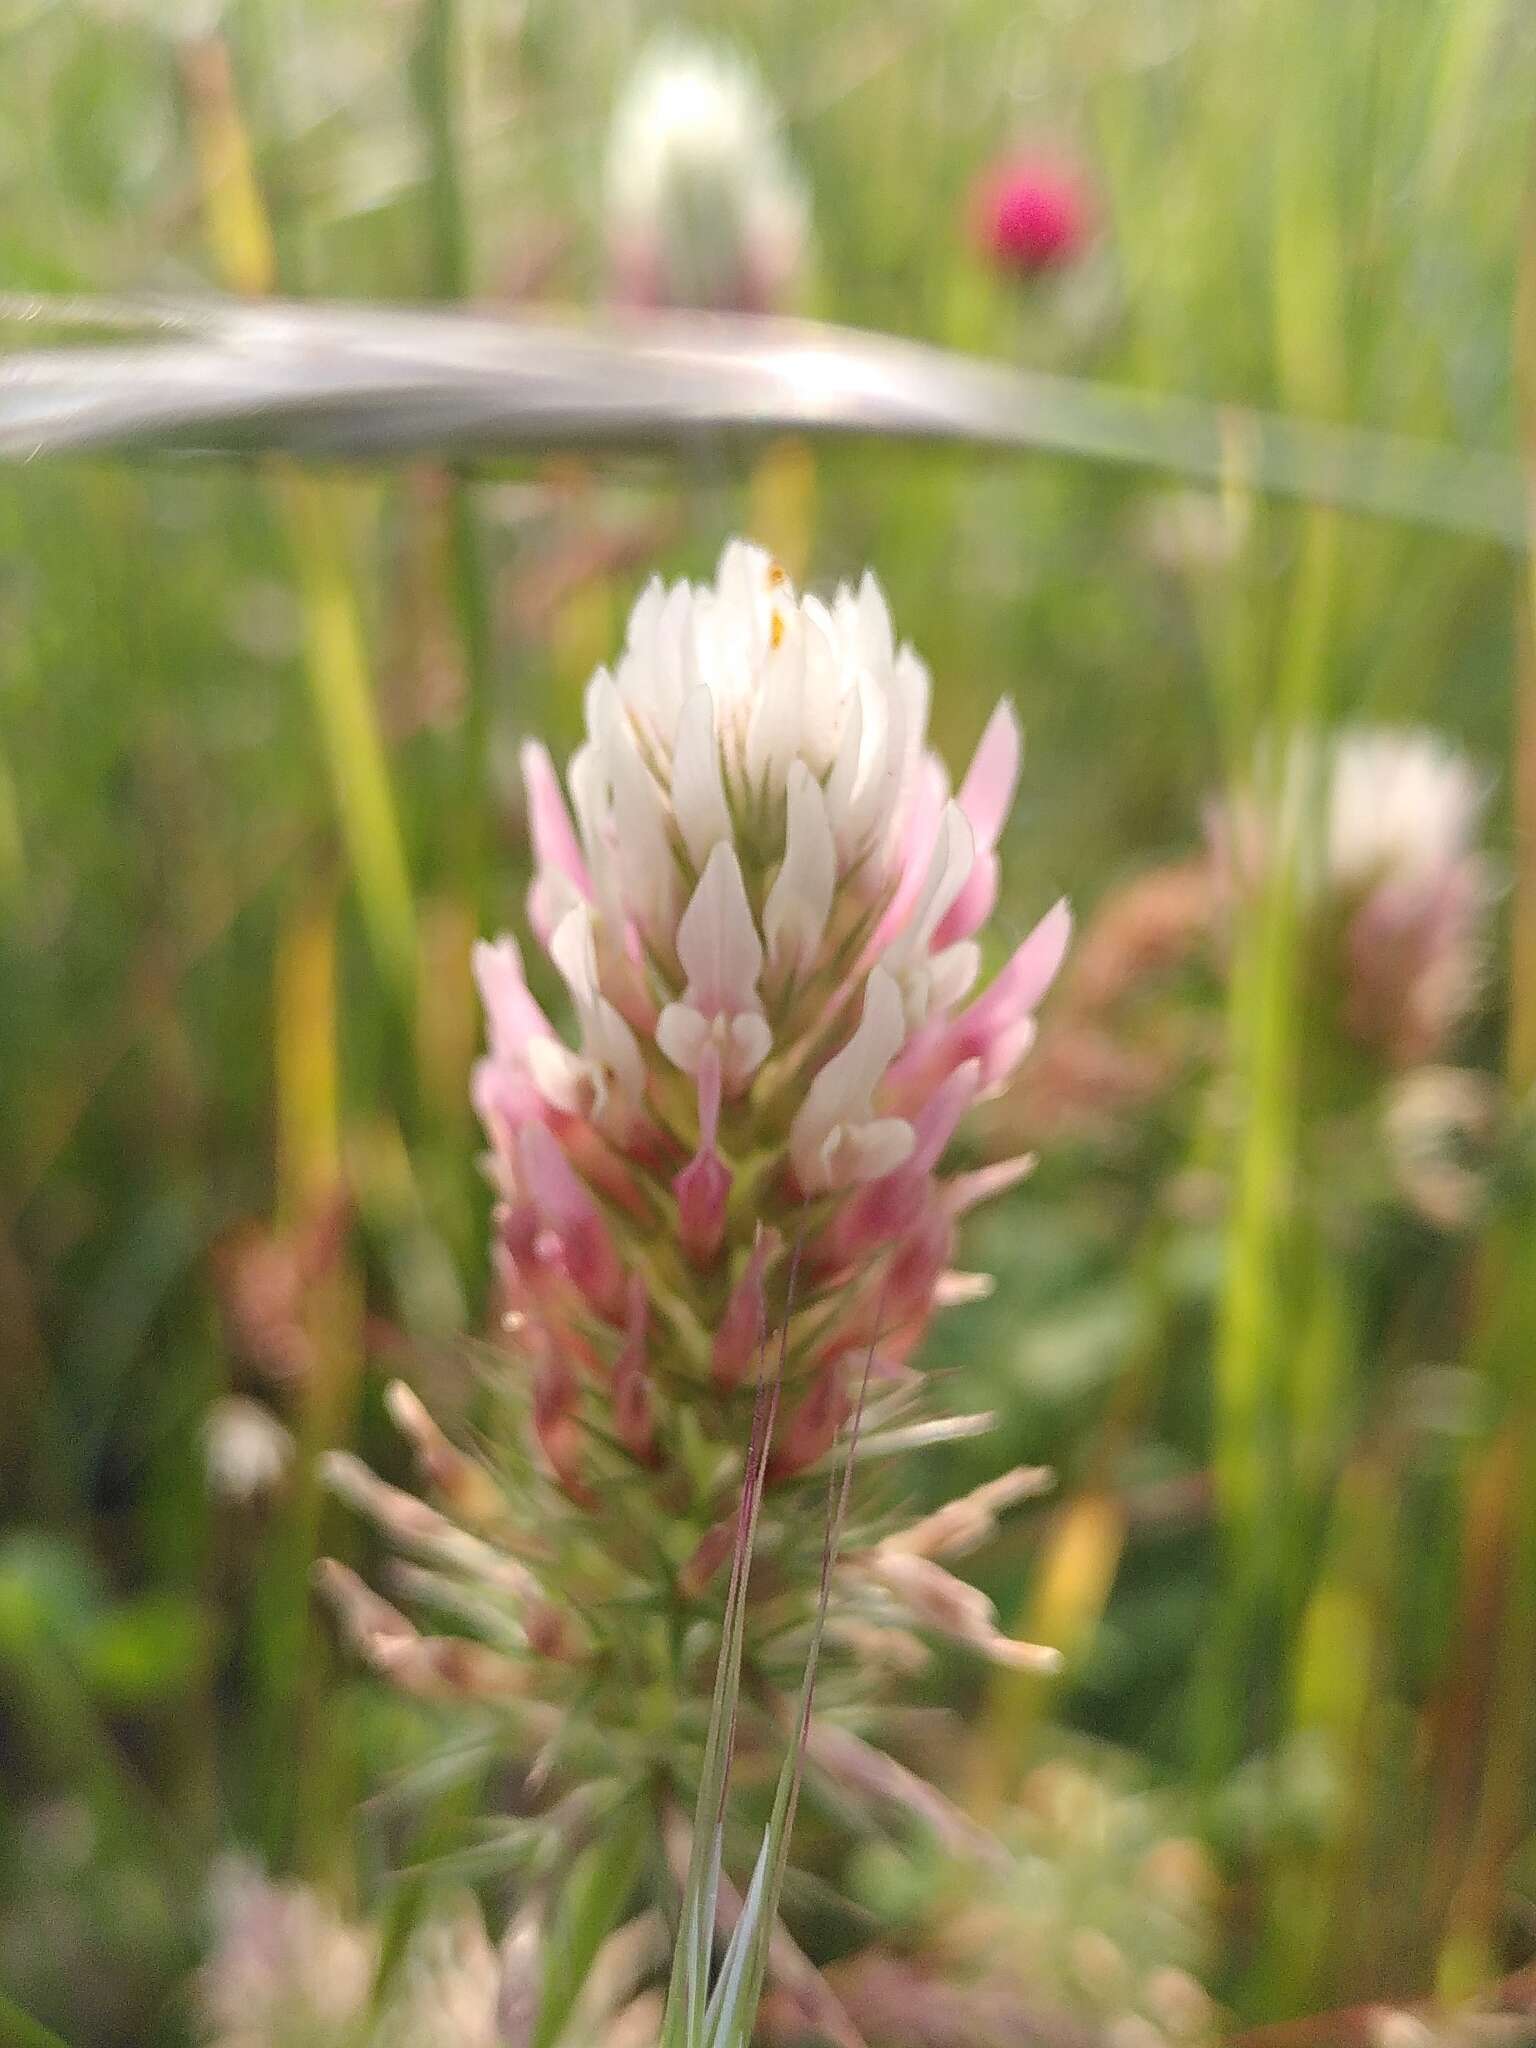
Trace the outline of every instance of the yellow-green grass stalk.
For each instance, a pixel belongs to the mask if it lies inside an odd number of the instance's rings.
[[[1536,1607],[1536,1518],[1532,1509],[1532,1474],[1536,1469],[1536,1436],[1529,1393],[1520,1395],[1517,1411],[1497,1434],[1488,1454],[1507,1483],[1498,1489],[1496,1540],[1502,1553],[1490,1615],[1491,1638],[1487,1646],[1487,1691],[1454,1725],[1474,1743],[1471,1760],[1443,1758],[1451,1767],[1440,1781],[1441,1788],[1464,1786],[1466,1805],[1443,1801],[1441,1842],[1453,1858],[1454,1880],[1440,1927],[1435,1988],[1449,2004],[1464,2001],[1497,1980],[1511,1903],[1508,1867],[1529,1825],[1531,1760],[1536,1739],[1536,1691],[1530,1671],[1530,1631]],[[1514,1283],[1526,1293],[1527,1340],[1520,1348],[1527,1373],[1536,1325],[1529,1279]],[[1527,1214],[1525,1242],[1528,1251],[1533,1218]],[[1472,1769],[1465,1775],[1454,1767],[1469,1761]]]
[[[398,1004],[414,997],[416,965],[415,913],[411,883],[384,738],[371,684],[365,636],[348,550],[351,492],[343,483],[283,464],[271,471],[290,538],[303,615],[305,668],[340,832],[357,886],[362,913],[382,973]],[[227,47],[214,37],[188,47],[183,66],[200,174],[206,234],[216,269],[227,287],[248,296],[265,296],[278,285],[277,247],[257,177]]]
[[[1130,375],[1153,388],[1203,383],[1310,417],[1347,417],[1361,309],[1347,302],[1340,204],[1343,122],[1364,58],[1318,5],[1278,10],[1241,4],[1202,12],[1197,33],[1170,72],[1180,146],[1167,152],[1169,108],[1147,94],[1135,73],[1106,66],[1093,96],[1095,139],[1110,176],[1130,296]],[[1219,1780],[1260,1734],[1276,1734],[1284,1680],[1273,1659],[1310,1520],[1292,1513],[1293,1430],[1324,1441],[1340,1398],[1343,1363],[1315,1341],[1303,1387],[1291,1377],[1307,1303],[1321,1292],[1306,1269],[1320,1251],[1294,1214],[1303,1171],[1302,1097],[1311,1047],[1299,997],[1298,918],[1291,859],[1279,859],[1233,935],[1228,1023],[1230,1082],[1224,1149],[1213,1131],[1198,1143],[1203,1157],[1223,1148],[1232,1188],[1213,1366],[1211,1451],[1221,1578],[1192,1691],[1190,1745],[1205,1777]],[[1228,565],[1192,587],[1194,622],[1209,675],[1218,740],[1232,786],[1250,781],[1260,740],[1273,783],[1256,794],[1274,818],[1289,740],[1328,715],[1351,565],[1362,535],[1319,507],[1283,518],[1250,499],[1242,439],[1233,436],[1221,496],[1239,542]],[[1252,80],[1284,75],[1293,86],[1260,130],[1252,125]],[[1263,568],[1285,546],[1294,556],[1283,582]]]
[[[1487,1384],[1493,1420],[1490,1439],[1469,1473],[1468,1512],[1492,1527],[1496,1568],[1490,1588],[1468,1577],[1469,1598],[1493,1599],[1487,1694],[1479,1720],[1479,1767],[1463,1807],[1443,1800],[1440,1817],[1440,1856],[1456,1855],[1456,1822],[1465,1828],[1440,1951],[1440,1988],[1449,1996],[1462,1995],[1488,1981],[1496,1969],[1507,1865],[1528,1823],[1530,1769],[1536,1749],[1536,1684],[1530,1669],[1529,1637],[1536,1606],[1536,1336],[1536,1188],[1528,1158],[1515,1162],[1500,1212],[1485,1243],[1479,1278],[1479,1318],[1471,1355]],[[1532,552],[1512,718],[1514,856],[1510,905],[1510,983],[1506,1071],[1512,1116],[1528,1150],[1531,1106],[1536,1092],[1536,656],[1536,556]],[[1536,504],[1536,208],[1527,200],[1515,330],[1516,372],[1523,440]]]
[[[251,1788],[257,1835],[270,1862],[321,1871],[345,1839],[347,1789],[322,1703],[325,1653],[310,1606],[310,1579],[319,1544],[322,1498],[316,1478],[316,1454],[350,1435],[360,1382],[363,1314],[359,1279],[339,1260],[305,1307],[315,1362],[303,1398],[296,1484],[271,1532],[268,1566],[257,1582],[255,1626],[256,1697]],[[396,1017],[409,1017],[419,995],[415,904],[349,552],[348,531],[356,487],[282,463],[269,472],[289,535],[303,623],[305,672],[341,837],[375,958]],[[324,885],[297,903],[279,944],[275,1018],[279,1209],[292,1224],[338,1196],[342,1156],[338,1058],[336,904]],[[258,297],[277,287],[277,253],[226,48],[214,40],[200,46],[186,76],[201,169],[206,229],[216,264],[230,288]]]
[[[0,905],[8,905],[19,895],[25,881],[26,861],[14,772],[5,756],[0,753]]]
[[[1319,714],[1324,685],[1326,624],[1336,568],[1335,523],[1330,514],[1310,513],[1267,737],[1268,785],[1261,793],[1278,856],[1270,864],[1252,912],[1235,933],[1229,1014],[1229,1052],[1235,1122],[1232,1193],[1214,1363],[1212,1466],[1223,1552],[1224,1595],[1210,1642],[1194,1746],[1204,1774],[1214,1779],[1238,1760],[1251,1725],[1254,1691],[1250,1678],[1264,1637],[1280,1625],[1290,1546],[1298,1534],[1290,1485],[1295,1394],[1292,1373],[1301,1332],[1297,1302],[1313,1290],[1297,1264],[1316,1254],[1316,1240],[1298,1227],[1297,1200],[1302,1170],[1302,1068],[1308,1051],[1299,977],[1299,919],[1294,875],[1300,849],[1280,826],[1281,787],[1289,741]],[[1333,1361],[1319,1352],[1308,1384],[1309,1428],[1319,1429],[1334,1394]],[[1315,830],[1315,819],[1303,818],[1300,832]]]
[[[1399,1528],[1396,1471],[1375,1445],[1360,1450],[1340,1478],[1322,1548],[1322,1561],[1299,1624],[1288,1708],[1288,1765],[1319,1772],[1333,1793],[1315,1837],[1280,1843],[1265,1873],[1262,1931],[1243,2002],[1247,2009],[1278,2017],[1314,2011],[1341,1996],[1332,1974],[1346,1960],[1350,1938],[1363,1933],[1369,1954],[1370,1930],[1359,1928],[1352,1910],[1377,1778],[1380,1706],[1391,1672],[1389,1625]],[[1384,1995],[1402,1986],[1379,1985]]]
[[[382,974],[397,1000],[412,1001],[416,988],[416,913],[386,749],[370,680],[368,655],[347,542],[355,486],[283,465],[276,482],[292,540],[294,565],[302,601],[306,654],[305,667],[343,842],[356,883],[362,913]]]
[[[456,878],[470,916],[478,921],[485,908],[488,799],[486,754],[495,666],[491,602],[484,546],[472,485],[460,470],[451,469],[446,477],[444,578],[458,632],[465,686],[449,777]],[[459,302],[473,295],[475,278],[472,204],[467,190],[463,131],[466,101],[474,75],[469,30],[459,0],[422,0],[411,58],[411,81],[425,152],[428,229],[425,287],[432,299]]]
[[[1441,0],[1437,10],[1441,28],[1439,50],[1429,89],[1428,148],[1424,160],[1427,185],[1432,192],[1443,192],[1454,177],[1477,118],[1479,98],[1497,54],[1497,36],[1508,27],[1509,10],[1505,0]]]
[[[1059,1672],[997,1671],[988,1676],[982,1716],[969,1748],[967,1801],[970,1811],[985,1824],[995,1823],[1009,1809],[1030,1766],[1035,1742],[1054,1702],[1095,1642],[1121,1561],[1129,1525],[1125,1499],[1106,1486],[1088,1486],[1077,1492],[1054,1517],[1017,1628],[1061,1653]]]
[[[1296,565],[1268,656],[1256,670],[1224,678],[1225,723],[1238,775],[1248,771],[1258,741],[1264,742],[1259,801],[1269,815],[1265,830],[1274,849],[1255,908],[1235,933],[1229,1021],[1235,1147],[1224,1287],[1215,1350],[1213,1469],[1226,1581],[1200,1698],[1196,1748],[1205,1775],[1215,1778],[1239,1759],[1246,1742],[1276,1731],[1255,1725],[1254,1669],[1268,1668],[1285,1634],[1284,1595],[1295,1545],[1307,1534],[1291,1488],[1295,1389],[1292,1377],[1303,1301],[1313,1291],[1304,1269],[1317,1248],[1296,1217],[1303,1172],[1303,1102],[1310,1045],[1300,991],[1296,863],[1318,821],[1308,812],[1286,823],[1280,811],[1292,742],[1327,716],[1341,568],[1341,527],[1336,515],[1317,507],[1301,518]],[[1337,182],[1337,84],[1318,76],[1318,95],[1296,94],[1271,132],[1268,159],[1270,344],[1275,382],[1283,403],[1294,412],[1339,416],[1347,404],[1347,366]],[[1331,46],[1312,9],[1248,21],[1250,62],[1318,73]],[[1308,1394],[1314,1428],[1336,1394],[1332,1362],[1319,1356]]]
[[[291,1492],[273,1526],[256,1594],[257,1730],[252,1749],[261,1839],[270,1859],[319,1873],[327,1868],[344,1840],[347,1789],[324,1705],[326,1651],[312,1611],[309,1584],[318,1547],[323,1495],[316,1475],[320,1452],[352,1437],[363,1367],[363,1302],[360,1276],[342,1256],[307,1289],[301,1315],[311,1360],[300,1390],[299,1449]],[[335,889],[322,879],[297,897],[283,923],[276,965],[274,1007],[278,1214],[283,1227],[300,1230],[340,1195],[343,1162],[339,1073]]]

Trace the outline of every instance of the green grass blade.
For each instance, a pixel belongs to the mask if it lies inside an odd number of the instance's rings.
[[[305,667],[341,833],[355,879],[365,922],[382,971],[400,999],[408,1004],[414,993],[417,953],[415,905],[385,740],[372,685],[369,660],[344,544],[345,508],[342,485],[291,470],[281,473],[281,497],[290,528],[305,631]]]
[[[639,1800],[628,1802],[599,1837],[578,1855],[567,1878],[543,1946],[541,1999],[529,2048],[554,2048],[561,2038],[600,1945],[613,1930],[633,1892],[645,1852],[650,1814]]]
[[[773,1819],[764,1834],[739,1919],[733,1932],[706,2019],[706,2048],[748,2048],[761,1988],[760,1973],[755,1988],[752,1981],[759,1948],[765,1953],[777,1900],[768,1894],[772,1866],[776,1860],[778,1842],[782,1837],[781,1798],[790,1777],[798,1770],[798,1757],[789,1757],[781,1774]]]
[[[830,1600],[831,1582],[851,1487],[852,1471],[877,1336],[870,1345],[841,1472],[829,1481],[828,1512],[817,1604],[790,1744],[777,1783],[774,1804],[741,1913],[731,1939],[707,2021],[706,2048],[748,2048],[766,1973],[802,1779],[814,1699],[816,1673]],[[883,1320],[883,1304],[876,1317],[877,1329]]]
[[[759,1382],[745,1472],[718,1665],[695,1818],[678,1947],[669,1988],[660,2048],[691,2048],[702,2038],[719,1884],[725,1798],[736,1725],[749,1569],[778,1399],[778,1380],[763,1375]]]
[[[1260,493],[1524,547],[1530,522],[1520,466],[1504,452],[1074,378],[1029,372],[881,334],[763,318],[626,320],[622,336],[575,322],[531,326],[477,314],[275,304],[263,311],[258,348],[241,307],[189,308],[156,308],[168,331],[191,319],[199,338],[135,346],[14,350],[0,394],[0,462],[102,450],[288,455],[317,462],[441,455],[453,461],[574,447],[583,452],[651,447],[704,433],[735,439],[790,433],[859,435],[1047,454],[1218,485],[1238,467],[1246,487]],[[1313,376],[1325,354],[1306,328],[1307,308],[1328,281],[1311,278],[1287,297],[1286,342]],[[88,322],[89,304],[0,297],[0,325]]]

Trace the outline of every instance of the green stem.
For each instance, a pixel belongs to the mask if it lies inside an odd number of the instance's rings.
[[[446,763],[443,813],[454,820],[450,863],[464,909],[478,925],[485,909],[488,845],[485,779],[490,707],[495,674],[490,582],[472,486],[464,471],[456,466],[447,472],[445,503],[447,576],[463,664],[465,702],[452,760]],[[466,74],[464,21],[458,0],[422,0],[411,66],[412,85],[425,147],[429,236],[425,289],[430,298],[444,302],[464,301],[472,295],[474,263],[464,165],[462,114]]]
[[[460,100],[462,28],[457,0],[422,0],[419,30],[411,65],[412,84],[427,142],[427,193],[431,231],[428,290],[432,297],[446,301],[466,296],[470,287],[470,246],[461,168]]]

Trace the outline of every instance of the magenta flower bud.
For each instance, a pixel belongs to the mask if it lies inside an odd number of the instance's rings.
[[[643,1464],[655,1464],[657,1457],[654,1428],[654,1407],[648,1373],[646,1347],[648,1312],[644,1285],[638,1274],[630,1276],[626,1336],[612,1368],[611,1385],[615,1434],[630,1455]]]
[[[519,1139],[519,1159],[532,1200],[572,1282],[599,1312],[617,1321],[624,1306],[624,1274],[602,1216],[592,1196],[545,1124],[526,1125]],[[548,1260],[549,1253],[541,1243],[536,1247],[539,1257]]]
[[[711,1582],[730,1558],[739,1539],[738,1518],[731,1517],[717,1523],[706,1532],[679,1571],[679,1586],[686,1596],[697,1598]]]
[[[762,1231],[755,1242],[742,1275],[734,1287],[716,1331],[712,1351],[712,1372],[715,1385],[726,1388],[742,1385],[760,1363],[766,1364],[765,1353],[768,1332],[764,1274],[779,1245],[776,1232]]]
[[[878,1246],[889,1244],[918,1228],[932,1199],[932,1174],[963,1116],[974,1100],[980,1068],[977,1062],[969,1060],[949,1074],[912,1118],[914,1148],[908,1159],[892,1173],[861,1188],[847,1202],[827,1235],[836,1255],[833,1264],[845,1265]]]
[[[781,1481],[799,1474],[825,1456],[831,1448],[851,1406],[846,1362],[840,1359],[826,1362],[791,1416],[778,1441],[770,1463],[770,1478]]]
[[[550,1468],[562,1489],[580,1505],[592,1497],[582,1477],[585,1448],[585,1432],[578,1418],[579,1388],[567,1363],[550,1355],[535,1369],[531,1415],[534,1434]]]
[[[721,1092],[720,1061],[712,1056],[700,1070],[698,1089],[699,1117],[699,1146],[688,1166],[672,1181],[672,1190],[677,1203],[679,1238],[686,1257],[696,1266],[708,1266],[719,1251],[725,1232],[727,1207],[733,1177],[718,1153],[717,1142]]]
[[[716,1151],[702,1148],[687,1167],[672,1183],[678,1206],[679,1239],[686,1255],[693,1264],[707,1267],[719,1250],[724,1235],[727,1204],[733,1178]]]
[[[1004,160],[984,173],[975,186],[972,199],[974,231],[980,247],[998,269],[1015,275],[1032,276],[1061,267],[1082,252],[1092,230],[1093,210],[1085,184],[1078,170],[1064,158],[1031,153]]]

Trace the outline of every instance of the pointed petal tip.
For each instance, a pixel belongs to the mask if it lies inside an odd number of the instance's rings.
[[[996,845],[1011,809],[1022,766],[1023,733],[1011,698],[1003,697],[995,707],[981,735],[959,793],[959,801],[974,827],[978,852],[988,852]]]

